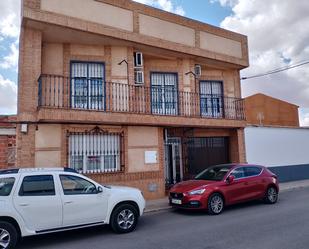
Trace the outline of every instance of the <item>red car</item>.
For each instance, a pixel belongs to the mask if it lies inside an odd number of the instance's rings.
[[[243,164],[226,164],[224,165],[219,165],[208,168],[196,176],[195,179],[178,183],[171,188],[169,196],[170,205],[177,208],[192,209],[203,209],[208,210],[209,214],[217,215],[221,213],[225,206],[248,201],[262,199],[267,203],[272,204],[276,203],[278,199],[279,187],[277,176],[263,166]]]

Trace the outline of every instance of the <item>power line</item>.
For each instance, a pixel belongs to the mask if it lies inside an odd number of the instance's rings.
[[[303,66],[307,64],[309,64],[309,61],[305,61],[297,64],[292,65],[282,68],[278,68],[265,73],[255,75],[247,77],[242,77],[241,80],[246,80],[256,78],[263,77],[265,76],[274,74],[285,71],[295,68]]]

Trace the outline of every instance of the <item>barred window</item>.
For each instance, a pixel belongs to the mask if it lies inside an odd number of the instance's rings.
[[[121,170],[121,142],[122,144],[121,134],[117,133],[106,134],[76,133],[69,133],[69,167],[74,169],[82,173],[101,173],[116,172]]]

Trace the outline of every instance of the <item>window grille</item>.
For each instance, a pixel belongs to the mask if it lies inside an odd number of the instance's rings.
[[[104,110],[105,97],[104,94],[105,85],[104,78],[104,64],[100,63],[96,63],[72,62],[71,65],[71,90],[71,102],[73,108],[83,109],[87,109]]]
[[[162,115],[178,115],[178,98],[177,83],[178,85],[177,78],[177,74],[171,73],[151,73],[151,89],[152,113]]]
[[[74,169],[82,173],[103,173],[116,172],[121,171],[122,134],[118,133],[90,133],[86,132],[84,133],[69,133],[68,141],[69,145],[69,167]]]
[[[214,81],[201,81],[200,84],[200,93],[201,109],[201,113],[203,117],[211,117],[218,118],[223,116],[223,97],[222,92],[223,94],[222,82]]]

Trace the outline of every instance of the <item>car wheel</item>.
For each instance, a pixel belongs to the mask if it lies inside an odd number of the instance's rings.
[[[268,187],[268,188],[265,195],[265,202],[268,204],[275,204],[277,202],[278,198],[278,192],[276,188],[272,186],[270,187]]]
[[[11,224],[7,222],[4,222],[0,221],[0,249],[11,249],[15,248],[16,245],[18,240],[18,234],[16,228]]]
[[[112,214],[111,219],[111,226],[113,230],[117,233],[128,233],[133,231],[136,227],[138,220],[138,213],[136,209],[133,205],[127,204],[122,204],[115,208],[115,209]]]
[[[208,213],[212,215],[216,215],[221,214],[224,208],[224,201],[223,196],[217,193],[213,193],[208,199]]]

